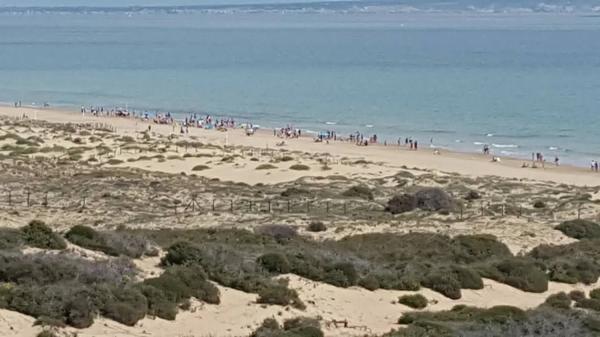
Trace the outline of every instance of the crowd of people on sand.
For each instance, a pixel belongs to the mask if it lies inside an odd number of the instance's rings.
[[[287,125],[287,126],[280,128],[274,128],[273,131],[273,135],[280,138],[298,138],[302,136],[302,132],[300,128],[295,128],[291,125]]]
[[[234,118],[216,118],[208,114],[203,117],[195,113],[191,113],[181,121],[177,122],[170,112],[163,113],[155,112],[153,117],[146,111],[142,113],[135,111],[130,111],[126,108],[116,107],[108,109],[102,106],[82,106],[80,112],[84,115],[88,113],[98,117],[132,117],[156,124],[172,124],[174,133],[178,124],[180,127],[180,133],[185,134],[189,133],[189,127],[208,129],[225,130],[238,127],[245,128],[247,135],[252,135],[257,127],[250,123],[236,125]],[[367,146],[371,144],[376,144],[380,141],[377,135],[367,136],[357,131],[346,137],[339,136],[336,131],[330,130],[318,133],[314,138],[315,142],[344,141],[348,141],[360,146]],[[293,126],[288,124],[287,126],[273,129],[273,135],[280,138],[298,138],[302,136],[302,130]],[[523,162],[522,168],[536,168],[540,166],[545,169],[546,160],[542,152],[532,152],[531,166],[528,162]],[[419,147],[418,141],[408,137],[404,138],[398,138],[397,143],[399,147],[403,145],[408,149],[416,151]],[[592,160],[590,166],[591,171],[600,172],[600,162]],[[490,147],[488,144],[484,144],[482,150],[484,155],[491,155]],[[560,166],[560,160],[558,156],[554,156],[554,166]],[[492,162],[500,162],[500,157],[493,155]],[[22,107],[21,101],[14,101],[14,107]],[[438,148],[434,148],[433,154],[441,154]],[[385,139],[381,145],[387,146],[388,144]],[[45,103],[44,106],[50,106]],[[282,141],[283,146],[286,143]]]

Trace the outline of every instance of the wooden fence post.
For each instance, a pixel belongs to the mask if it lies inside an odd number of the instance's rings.
[[[306,205],[307,214],[310,213],[310,201],[307,200]]]
[[[287,203],[287,212],[290,213],[291,209],[290,200],[288,200]]]
[[[30,207],[30,191],[28,188],[27,193],[27,200],[26,198],[27,207]]]
[[[328,200],[326,203],[326,213],[329,214],[329,212],[330,204]]]
[[[230,201],[230,210],[232,214],[234,211],[234,202],[232,198]]]
[[[213,199],[212,202],[212,210],[214,213],[215,209],[215,199]]]
[[[269,198],[268,203],[268,213],[271,213],[271,201]]]
[[[344,201],[343,207],[344,215],[348,214],[347,213],[347,203]]]
[[[44,204],[43,202],[44,207],[46,207],[47,209],[48,205],[48,193],[46,190],[44,198]]]
[[[8,203],[10,207],[12,204],[12,191],[9,190],[8,193]]]

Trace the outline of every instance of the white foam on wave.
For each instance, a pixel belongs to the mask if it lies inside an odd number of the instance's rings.
[[[492,144],[493,147],[498,148],[517,148],[520,146],[513,144]]]
[[[373,128],[373,125],[369,124],[365,125],[366,128]]]
[[[330,125],[337,125],[337,122],[334,122],[328,121],[326,122],[325,123],[325,124]]]
[[[463,143],[463,140],[459,139],[456,139],[455,142],[458,143]]]
[[[555,146],[551,146],[547,148],[550,149],[548,150],[555,151],[559,149],[559,148]]]
[[[486,137],[492,137],[495,135],[493,133],[490,133],[486,134]]]
[[[486,143],[480,142],[473,142],[474,145],[483,145]]]

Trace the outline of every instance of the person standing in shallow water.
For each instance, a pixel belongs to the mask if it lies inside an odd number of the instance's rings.
[[[414,144],[414,149],[415,151],[418,150],[418,143],[415,139]]]

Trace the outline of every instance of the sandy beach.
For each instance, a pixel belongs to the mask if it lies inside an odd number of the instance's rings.
[[[405,147],[376,145],[364,147],[345,142],[315,143],[311,137],[304,137],[297,139],[284,139],[274,137],[271,130],[261,130],[252,136],[246,136],[243,129],[235,129],[224,132],[194,128],[190,128],[189,134],[183,135],[184,140],[194,137],[203,142],[220,145],[254,147],[258,149],[284,150],[326,155],[333,163],[344,158],[361,158],[368,161],[382,164],[380,174],[392,172],[402,167],[426,169],[439,172],[454,173],[475,177],[496,176],[513,179],[545,181],[582,186],[600,186],[600,174],[592,172],[588,169],[565,165],[557,167],[551,163],[546,163],[544,168],[522,168],[523,163],[531,164],[530,161],[500,156],[501,162],[493,162],[491,156],[480,154],[462,153],[443,151],[438,155],[434,154],[432,149],[427,148],[411,151]],[[135,119],[115,117],[96,117],[63,110],[30,108],[0,107],[0,115],[15,118],[25,116],[29,118],[64,123],[104,123],[114,127],[117,133],[134,136],[146,130],[150,124],[153,132],[165,135],[179,134],[179,128],[171,125],[160,125]],[[221,170],[219,172],[209,171],[204,172],[205,175],[227,180],[240,181],[253,184],[263,182],[263,177],[249,176]],[[304,174],[296,174],[292,171],[284,174],[275,174],[268,177],[268,182],[278,182],[292,180]],[[152,167],[166,172],[179,173],[179,167]],[[286,146],[279,147],[275,145],[284,140]],[[342,169],[333,173],[346,174]]]

